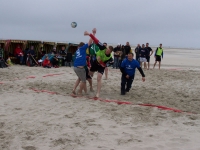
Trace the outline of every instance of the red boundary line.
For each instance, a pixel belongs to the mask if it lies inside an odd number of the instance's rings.
[[[65,73],[60,73],[58,74],[48,74],[43,76],[43,77],[54,76],[63,74]]]
[[[88,98],[94,100],[98,100],[104,102],[110,102],[108,103],[112,102],[117,103],[119,105],[123,104],[130,105],[146,106],[151,107],[159,108],[159,109],[172,111],[180,113],[185,113],[183,112],[187,113],[194,114],[196,113],[187,112],[173,108],[171,108],[163,106],[156,105],[150,104],[134,104],[131,102],[116,100],[108,100],[99,98],[91,97],[77,96],[69,95],[71,96],[75,98],[81,97],[86,98]],[[70,96],[68,95],[64,95],[59,93],[45,90],[29,89],[32,90],[38,93],[42,93],[55,94],[66,96]]]

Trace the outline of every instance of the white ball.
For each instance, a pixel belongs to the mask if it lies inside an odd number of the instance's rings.
[[[72,22],[71,25],[72,28],[76,28],[77,27],[77,23],[76,22]]]

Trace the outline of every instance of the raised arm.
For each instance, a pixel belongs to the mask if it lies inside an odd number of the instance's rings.
[[[99,48],[101,50],[103,50],[107,48],[102,44],[104,43],[102,43],[95,37],[94,32],[96,33],[96,30],[93,29],[93,34],[89,33],[90,32],[85,31],[84,35],[87,35],[91,37],[94,42]]]

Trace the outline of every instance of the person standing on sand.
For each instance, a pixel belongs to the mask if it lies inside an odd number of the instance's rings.
[[[147,49],[148,55],[146,56],[147,62],[147,70],[151,69],[150,68],[150,57],[153,53],[153,51],[151,47],[149,47],[149,43],[146,43],[146,47],[145,48]]]
[[[142,48],[139,49],[139,53],[140,59],[139,57],[141,69],[142,68],[142,64],[144,61],[144,68],[146,68],[146,64],[147,60],[146,57],[148,54],[147,50],[148,51],[147,49],[146,49],[144,44],[142,44]]]
[[[117,46],[117,47],[114,48],[114,57],[113,70],[114,68],[118,69],[119,67],[119,61],[121,48],[121,44],[119,42]]]
[[[126,57],[128,54],[129,53],[131,52],[131,48],[129,42],[126,42],[126,45],[124,47]]]
[[[88,56],[86,56],[86,66],[84,68],[86,72],[86,79],[89,83],[91,93],[92,92],[94,91],[92,85],[92,79],[90,75],[89,74],[89,68],[91,67],[90,62],[90,57]],[[72,92],[72,97],[74,95],[75,97],[76,93],[75,90],[76,92],[76,89],[80,83],[80,79],[79,78],[75,85]]]
[[[74,86],[74,89],[72,91],[72,96],[76,96],[75,88],[76,90],[76,88],[79,84],[80,83],[80,89],[78,91],[78,95],[81,96],[82,96],[82,92],[84,89],[85,93],[87,93],[86,82],[86,72],[85,68],[86,64],[86,52],[87,48],[91,45],[92,41],[91,37],[89,41],[87,44],[85,44],[82,42],[80,42],[79,46],[78,44],[78,48],[76,52],[75,53],[74,70],[74,71],[78,77]],[[96,29],[93,29],[93,34],[97,33],[96,32]],[[88,34],[87,33],[85,30],[84,35]],[[81,81],[81,83],[79,82]]]
[[[140,58],[139,53],[141,47],[139,43],[135,49],[136,59],[139,63],[139,56]]]
[[[144,73],[137,60],[134,60],[133,57],[134,56],[133,53],[129,53],[126,59],[124,59],[121,65],[120,69],[122,73],[121,80],[121,95],[125,95],[127,91],[128,93],[131,88],[132,84],[132,83],[134,79],[135,73],[135,69],[137,68],[142,76],[142,80],[143,82],[145,81],[145,77]]]
[[[90,75],[93,76],[94,72],[98,71],[97,80],[97,92],[95,96],[95,98],[98,98],[100,94],[101,86],[101,82],[104,71],[106,67],[106,63],[112,60],[112,57],[111,52],[113,51],[113,47],[111,46],[107,46],[109,47],[104,46],[96,37],[88,32],[87,31],[85,35],[87,35],[91,37],[96,45],[98,46],[100,50],[96,53],[96,59],[92,65],[90,71]]]
[[[156,49],[155,54],[154,58],[155,56],[155,62],[153,68],[154,69],[156,65],[157,62],[159,62],[159,70],[161,66],[161,55],[163,60],[163,51],[162,44],[160,44],[160,46]]]

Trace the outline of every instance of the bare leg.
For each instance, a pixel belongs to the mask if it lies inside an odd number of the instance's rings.
[[[153,67],[153,69],[154,69],[157,62],[156,60]]]
[[[159,68],[160,70],[161,62],[161,61],[159,61]]]
[[[98,73],[97,78],[97,92],[96,97],[98,98],[100,94],[101,87],[101,83],[102,75],[101,73]]]
[[[89,74],[92,78],[94,74],[95,73],[90,71]]]
[[[80,88],[78,92],[78,95],[82,96],[82,92],[84,89],[85,93],[87,93],[86,82],[82,82],[81,80],[80,87]]]
[[[144,64],[144,69],[147,69],[147,66],[145,61]]]
[[[140,66],[142,69],[142,62],[140,62]]]
[[[147,68],[149,71],[150,67],[150,62],[148,62],[148,68]]]
[[[94,91],[93,88],[92,83],[92,79],[88,79],[88,80],[90,87],[90,91],[93,92]]]
[[[108,77],[108,67],[105,67],[105,78],[107,81]]]
[[[79,77],[76,81],[76,82],[72,91],[73,94],[76,95],[76,89],[78,86],[80,82],[80,81]]]

